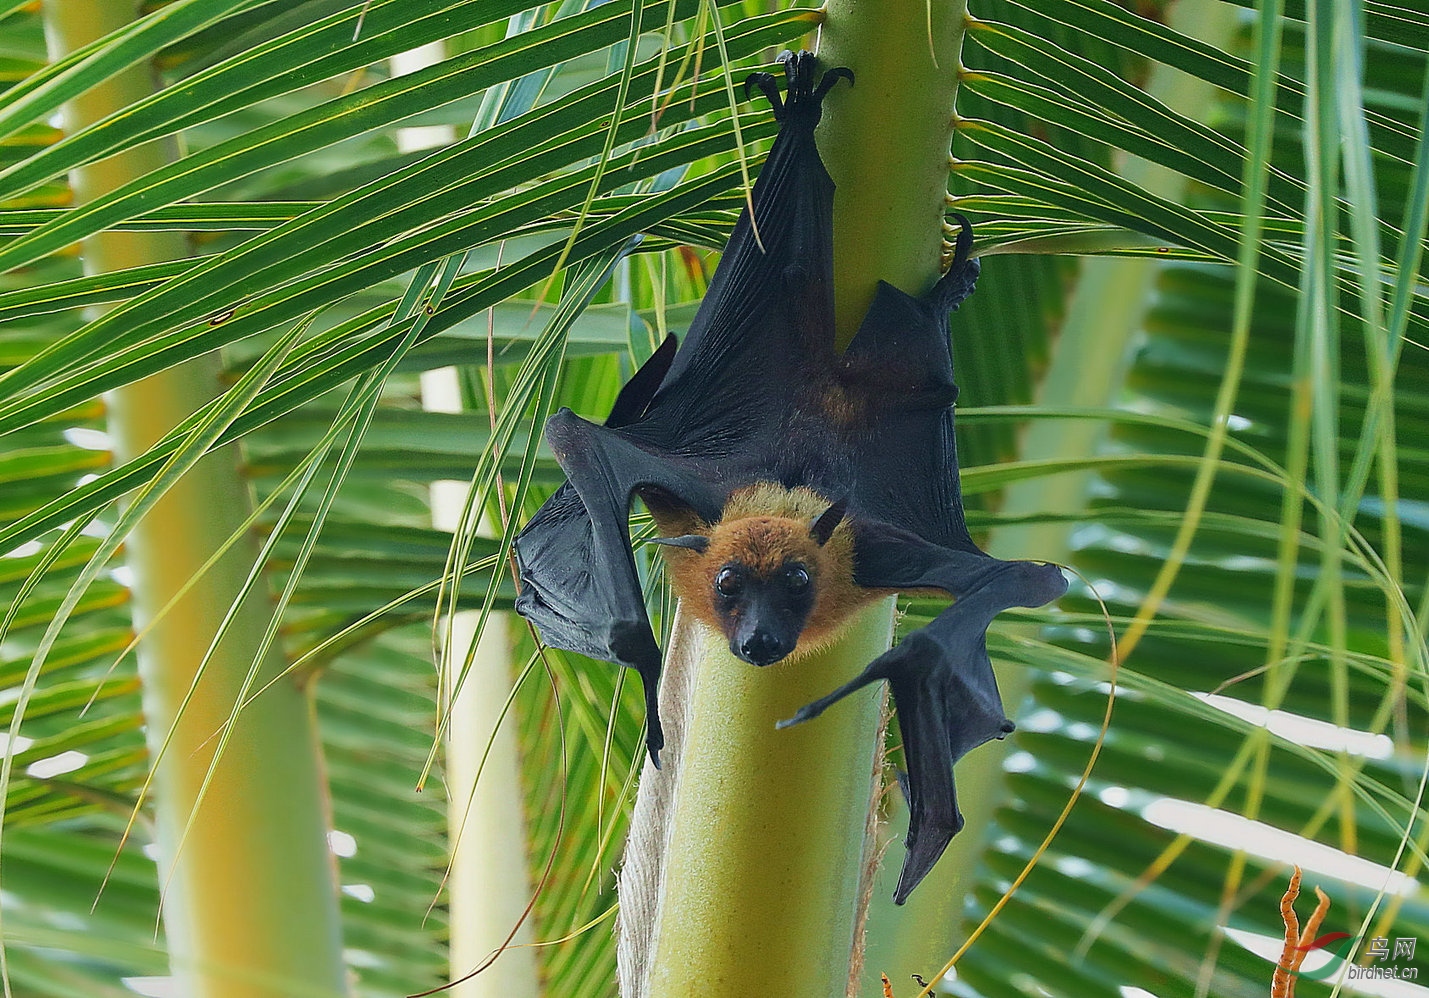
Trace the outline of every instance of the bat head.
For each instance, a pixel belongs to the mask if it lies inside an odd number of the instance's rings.
[[[829,541],[845,518],[845,503],[836,503],[812,519],[780,515],[745,515],[721,520],[708,533],[661,539],[661,543],[691,552],[674,564],[677,590],[689,608],[727,639],[732,654],[756,666],[772,665],[794,652],[811,618],[823,617],[819,604],[827,602],[828,591],[846,588],[852,570],[840,544],[831,549]]]

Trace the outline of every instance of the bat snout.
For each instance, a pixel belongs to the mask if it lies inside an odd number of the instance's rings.
[[[788,655],[797,643],[797,635],[786,636],[764,627],[755,627],[746,630],[742,628],[731,642],[731,651],[742,660],[757,666],[765,666],[774,664]]]
[[[743,580],[738,600],[723,619],[731,651],[737,658],[757,666],[767,666],[778,662],[796,650],[812,601],[812,587],[801,568],[802,583],[792,593],[782,573],[774,580],[752,575]]]

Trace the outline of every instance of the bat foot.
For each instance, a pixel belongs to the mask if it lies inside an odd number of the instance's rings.
[[[823,99],[841,79],[854,83],[853,72],[845,67],[834,67],[816,80],[818,62],[813,53],[802,51],[795,53],[786,51],[780,54],[778,61],[784,66],[787,83],[787,96],[781,97],[777,80],[773,74],[762,72],[752,74],[745,80],[745,93],[747,98],[755,88],[761,91],[769,101],[775,113],[776,119],[783,123],[796,116],[809,127],[818,123]]]

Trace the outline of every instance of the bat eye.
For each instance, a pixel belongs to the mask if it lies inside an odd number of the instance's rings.
[[[809,586],[810,578],[807,569],[802,566],[793,566],[785,570],[785,585],[791,592],[801,592]]]
[[[738,595],[741,589],[741,583],[738,575],[733,569],[726,567],[718,572],[715,579],[715,588],[720,595],[727,597],[733,597]]]

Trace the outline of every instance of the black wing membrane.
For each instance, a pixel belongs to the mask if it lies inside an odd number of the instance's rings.
[[[782,726],[808,720],[847,695],[877,680],[888,680],[894,698],[908,771],[906,787],[910,812],[907,852],[894,898],[900,905],[928,872],[964,823],[956,801],[953,766],[963,755],[991,739],[1000,738],[1014,729],[1005,716],[986,646],[986,629],[999,612],[1012,607],[1040,607],[1065,593],[1066,582],[1057,566],[1024,561],[1006,562],[976,551],[940,546],[887,523],[855,522],[855,582],[868,588],[940,589],[955,597],[955,602],[925,627],[906,636],[895,648],[871,662],[859,676],[822,698],[806,706]]]
[[[619,428],[639,421],[645,414],[653,398],[668,372],[675,356],[678,344],[674,335],[670,333],[652,355],[622,388],[605,423],[607,427]]]
[[[666,377],[639,426],[631,430],[650,442],[703,460],[707,473],[733,484],[745,484],[752,473],[767,472],[767,459],[797,403],[788,387],[807,383],[832,364],[833,297],[832,284],[832,213],[834,186],[819,157],[814,137],[824,95],[841,79],[852,79],[847,70],[833,69],[817,81],[817,63],[811,53],[786,54],[787,95],[781,100],[773,75],[752,75],[745,90],[758,86],[768,97],[782,126],[751,193],[752,212],[742,212],[706,294]]]
[[[897,392],[876,392],[870,418],[849,444],[857,455],[854,481],[855,583],[868,588],[944,590],[957,600],[929,625],[910,634],[846,685],[801,709],[786,725],[808,720],[852,692],[878,680],[888,680],[894,698],[908,771],[905,783],[910,811],[907,851],[894,899],[903,904],[964,824],[956,799],[953,765],[969,751],[1014,729],[1005,716],[986,647],[986,629],[998,613],[1013,606],[1039,607],[1065,593],[1066,581],[1054,565],[996,560],[975,546],[965,524],[954,436],[955,383],[947,324],[949,313],[972,293],[980,267],[969,255],[973,236],[967,219],[957,216],[962,227],[952,267],[924,297],[916,298],[882,283],[865,319],[840,364],[846,378],[857,378],[861,370],[898,383]]]
[[[972,293],[980,270],[979,261],[968,256],[972,242],[971,223],[957,215],[962,228],[953,265],[927,294],[917,299],[882,281],[863,322],[840,361],[846,377],[856,377],[861,370],[872,371],[882,384],[865,387],[875,403],[867,421],[846,444],[857,457],[853,486],[856,514],[903,528],[937,544],[977,552],[965,526],[954,434],[954,402],[957,397],[948,329],[948,316]]]
[[[758,477],[793,405],[781,386],[801,377],[821,338],[828,342],[832,328],[832,184],[819,159],[813,136],[823,95],[848,71],[833,70],[816,85],[814,57],[804,52],[786,59],[789,95],[781,101],[772,76],[758,74],[750,80],[770,97],[782,126],[752,193],[753,217],[743,212],[681,349],[669,337],[623,389],[603,427],[562,409],[546,423],[546,436],[569,479],[523,528],[515,543],[522,584],[515,609],[536,624],[548,644],[637,669],[643,682],[648,714],[647,748],[656,763],[663,738],[656,704],[662,656],[649,621],[630,544],[628,517],[633,494],[648,489],[687,507],[707,522],[717,522],[730,489]]]

